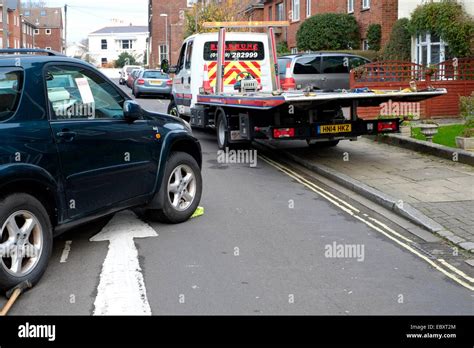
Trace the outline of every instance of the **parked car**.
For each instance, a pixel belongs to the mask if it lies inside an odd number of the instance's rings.
[[[281,57],[278,60],[280,78],[285,78],[288,64],[289,64],[298,89],[312,88],[322,90],[350,89],[350,70],[357,67],[372,62],[364,57],[345,53],[323,52],[317,52],[315,53],[289,55]]]
[[[131,73],[130,73],[126,82],[127,87],[131,88],[132,90],[135,81],[139,73],[142,69],[140,68],[138,69],[133,69]]]
[[[169,98],[171,94],[172,86],[172,80],[168,74],[164,73],[159,70],[141,70],[135,80],[132,90],[132,94],[137,98],[143,95],[157,95]]]
[[[0,51],[0,289],[7,290],[24,281],[38,282],[45,270],[52,250],[53,237],[73,227],[122,210],[133,208],[151,218],[170,223],[183,223],[196,211],[201,197],[202,188],[201,169],[202,159],[200,143],[193,137],[190,125],[177,117],[145,111],[122,90],[90,64],[43,50],[7,49]]]
[[[125,65],[120,71],[120,75],[119,84],[121,85],[125,85],[132,70],[136,69],[140,69],[141,67],[137,65]]]

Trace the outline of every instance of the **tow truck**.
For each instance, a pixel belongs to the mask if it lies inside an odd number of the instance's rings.
[[[295,88],[293,76],[287,76],[283,79],[279,78],[275,34],[275,28],[289,26],[289,21],[262,21],[260,22],[205,22],[202,27],[218,30],[217,32],[195,34],[184,40],[177,65],[170,67],[167,61],[162,61],[162,68],[165,72],[174,73],[172,95],[168,113],[189,120],[192,127],[203,128],[215,128],[217,132],[217,142],[220,149],[251,142],[255,139],[297,140],[305,140],[311,145],[321,143],[327,146],[336,146],[340,140],[356,140],[359,136],[399,132],[400,118],[366,120],[360,119],[357,112],[358,107],[378,106],[389,101],[417,102],[446,94],[446,89],[435,89],[417,90],[415,82],[411,83],[411,87],[404,90],[380,90],[376,91],[365,89],[326,91],[306,89],[301,91]],[[267,33],[253,32],[226,32],[227,28],[267,28]]]

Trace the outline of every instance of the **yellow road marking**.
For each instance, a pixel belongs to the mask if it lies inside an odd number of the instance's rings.
[[[457,277],[458,275],[473,283],[473,279],[445,261],[441,259],[437,260],[449,269],[454,273],[449,272],[411,246],[398,239],[400,238],[413,244],[411,240],[401,235],[375,219],[367,216],[372,222],[376,223],[380,226],[387,229],[387,232],[354,213],[360,213],[360,211],[350,205],[350,204],[321,188],[285,166],[270,159],[260,154],[259,157],[269,164],[277,169],[326,199],[344,211],[383,235],[390,239],[428,263],[434,268],[446,276],[469,290],[474,291],[474,286]],[[351,206],[351,209],[346,208]]]

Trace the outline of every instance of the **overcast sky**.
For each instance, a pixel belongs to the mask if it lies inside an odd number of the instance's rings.
[[[128,25],[132,23],[135,25],[147,25],[147,8],[148,0],[46,0],[47,7],[63,7],[66,3],[68,6],[68,43],[76,42],[87,37],[89,33],[103,27],[112,25],[114,19],[123,21],[123,24],[114,24],[117,25]]]

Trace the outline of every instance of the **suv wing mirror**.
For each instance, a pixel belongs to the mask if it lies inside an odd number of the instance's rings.
[[[126,100],[124,103],[123,109],[124,113],[124,119],[129,122],[133,122],[137,120],[142,118],[142,109],[140,105],[134,101],[132,100]]]

